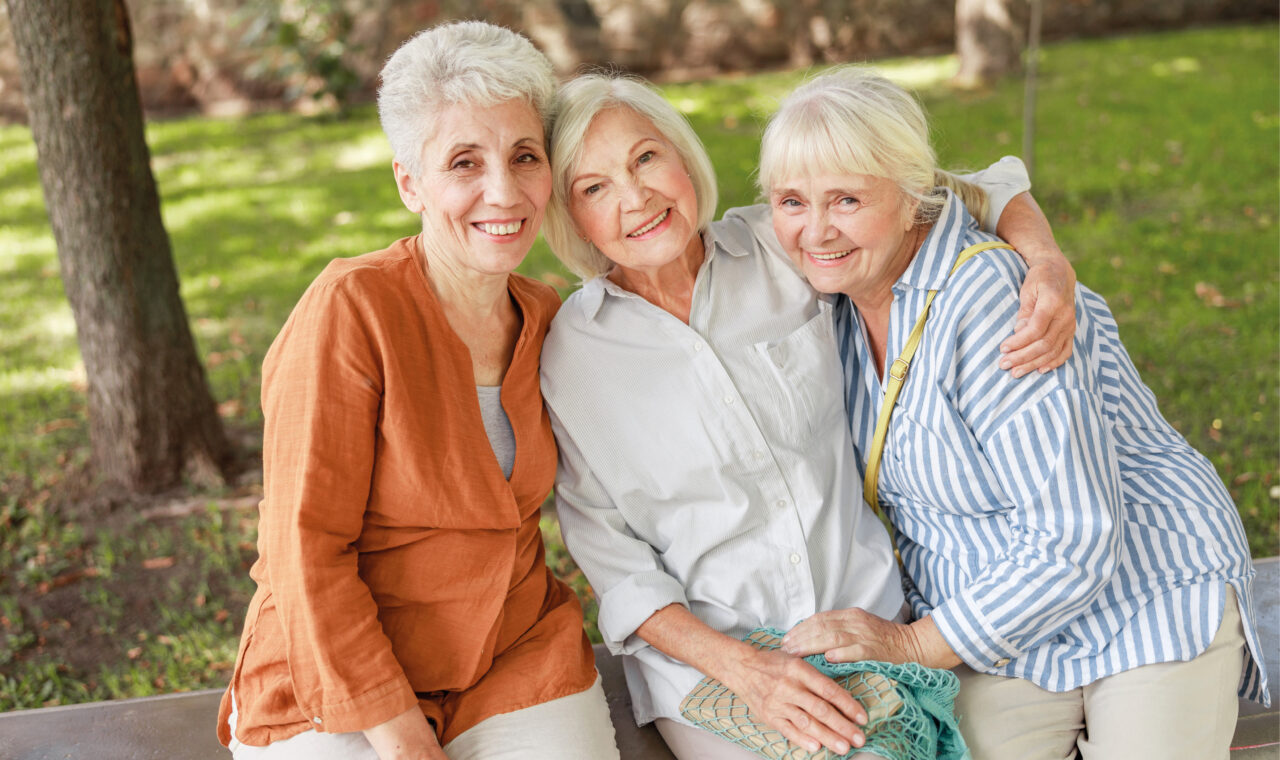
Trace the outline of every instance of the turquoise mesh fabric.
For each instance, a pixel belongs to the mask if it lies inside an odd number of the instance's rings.
[[[954,716],[954,701],[959,689],[957,677],[951,671],[932,669],[913,663],[898,665],[881,662],[830,663],[821,655],[814,655],[804,659],[860,700],[868,714],[865,745],[840,756],[822,747],[816,754],[791,744],[782,734],[757,721],[741,699],[716,679],[704,678],[681,703],[681,714],[693,724],[770,760],[834,760],[859,756],[872,756],[895,760],[962,760],[970,757]],[[764,627],[752,632],[744,641],[760,649],[778,649],[784,632]]]

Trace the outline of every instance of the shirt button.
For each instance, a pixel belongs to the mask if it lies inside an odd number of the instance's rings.
[[[734,399],[732,396],[726,395],[723,400],[726,405],[731,405],[734,403]]]
[[[994,667],[998,668],[1002,668],[1008,665],[1010,661],[1008,658],[1001,658],[994,663]]]
[[[752,455],[757,459],[763,459],[767,456],[763,450],[755,450]]]
[[[792,553],[789,558],[790,562],[794,565],[798,565],[801,561],[801,556],[797,553]]]
[[[779,499],[775,503],[777,507],[782,508],[786,508],[787,504],[786,500]],[[795,557],[794,553],[792,556]],[[795,561],[793,558],[793,562]]]
[[[695,352],[699,352],[703,350],[704,346],[703,342],[695,342],[693,345]]]

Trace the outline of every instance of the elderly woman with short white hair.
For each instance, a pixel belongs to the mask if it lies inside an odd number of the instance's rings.
[[[655,722],[674,753],[681,759],[751,757],[745,750],[688,724],[679,703],[705,674],[731,687],[763,722],[812,752],[824,745],[840,756],[862,743],[866,710],[832,680],[797,657],[752,648],[740,639],[757,627],[787,628],[819,611],[857,606],[892,619],[904,606],[898,571],[886,532],[861,501],[841,395],[843,386],[829,302],[811,289],[776,245],[766,207],[732,210],[715,223],[716,187],[710,160],[688,123],[654,90],[634,79],[589,74],[562,87],[551,139],[555,189],[546,232],[555,253],[586,282],[560,309],[544,346],[542,377],[561,456],[555,496],[566,543],[600,599],[599,628],[609,649],[621,655],[638,723]],[[1070,332],[1047,336],[1038,361],[1054,364]],[[1050,281],[1065,263],[1055,249],[1050,264],[1035,268]],[[1029,237],[1050,236],[1042,224]],[[1004,198],[1025,187],[1014,181]]]
[[[786,98],[763,137],[760,176],[780,243],[815,289],[835,295],[850,424],[865,496],[889,516],[906,572],[915,622],[900,624],[869,608],[820,612],[786,634],[783,649],[798,655],[821,653],[833,661],[870,659],[957,668],[959,725],[975,757],[991,760],[1226,758],[1236,722],[1237,696],[1268,700],[1251,602],[1253,569],[1239,514],[1212,466],[1163,418],[1120,341],[1115,320],[1102,297],[1077,287],[1075,346],[1066,364],[1050,372],[1016,379],[992,366],[1028,270],[1012,247],[980,230],[973,216],[985,203],[983,192],[937,172],[924,112],[912,96],[870,70],[849,66],[819,76]]]
[[[305,293],[266,356],[263,373],[264,473],[256,583],[233,676],[220,710],[217,732],[237,760],[423,758],[430,760],[598,760],[619,757],[577,598],[545,565],[538,516],[555,474],[556,450],[539,391],[538,360],[543,337],[560,301],[552,288],[514,273],[535,240],[551,190],[544,128],[555,84],[549,62],[524,37],[489,24],[465,22],[431,28],[402,45],[383,68],[378,111],[394,152],[393,171],[402,202],[421,222],[421,231],[377,252],[331,262]]]

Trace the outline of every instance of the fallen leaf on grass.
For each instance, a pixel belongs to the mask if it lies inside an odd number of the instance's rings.
[[[142,647],[135,647],[130,649],[126,651],[127,658],[131,660],[135,660],[141,655],[142,651]]]
[[[215,621],[219,623],[223,622],[229,618],[230,614],[227,610],[223,609],[219,609],[214,616]]]
[[[1194,287],[1195,295],[1206,305],[1213,308],[1235,308],[1241,306],[1238,300],[1227,299],[1216,286],[1205,282],[1197,282]]]
[[[150,570],[157,569],[163,569],[171,567],[175,564],[175,558],[172,556],[161,556],[147,559],[143,561],[143,567]]]
[[[54,589],[68,585],[84,578],[97,577],[100,573],[98,568],[91,567],[78,570],[69,571],[61,574],[47,581],[42,581],[37,585],[37,589],[40,594],[45,594]]]
[[[57,431],[76,427],[79,423],[74,419],[64,418],[51,421],[38,426],[35,430],[35,434],[39,436],[43,436]]]

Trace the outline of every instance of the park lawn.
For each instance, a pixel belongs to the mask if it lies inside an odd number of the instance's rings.
[[[1215,464],[1240,508],[1255,557],[1277,554],[1280,445],[1278,438],[1280,215],[1280,114],[1277,27],[1265,24],[1050,44],[1042,57],[1035,192],[1082,281],[1109,299],[1130,352],[1169,420]],[[246,574],[256,549],[255,477],[220,491],[170,494],[183,516],[158,516],[167,502],[68,501],[84,489],[87,448],[83,376],[40,191],[33,144],[25,127],[0,129],[0,557],[0,710],[218,686],[228,679],[242,617],[253,587]],[[371,107],[361,107],[345,122],[275,113],[234,120],[186,119],[150,124],[148,134],[188,310],[220,409],[234,436],[251,455],[260,448],[259,369],[264,352],[303,290],[329,259],[368,251],[415,232],[415,221],[399,204],[389,168],[389,152]],[[720,174],[722,208],[754,202],[753,171],[762,121],[801,73],[779,72],[668,85],[663,90],[701,132]],[[1021,146],[1021,81],[959,94],[946,88],[952,57],[881,62],[889,75],[919,90],[932,116],[943,165],[974,168]],[[589,632],[595,633],[589,587],[563,548],[553,515],[543,519],[549,562],[587,600]],[[571,280],[540,242],[521,269],[569,293]]]

